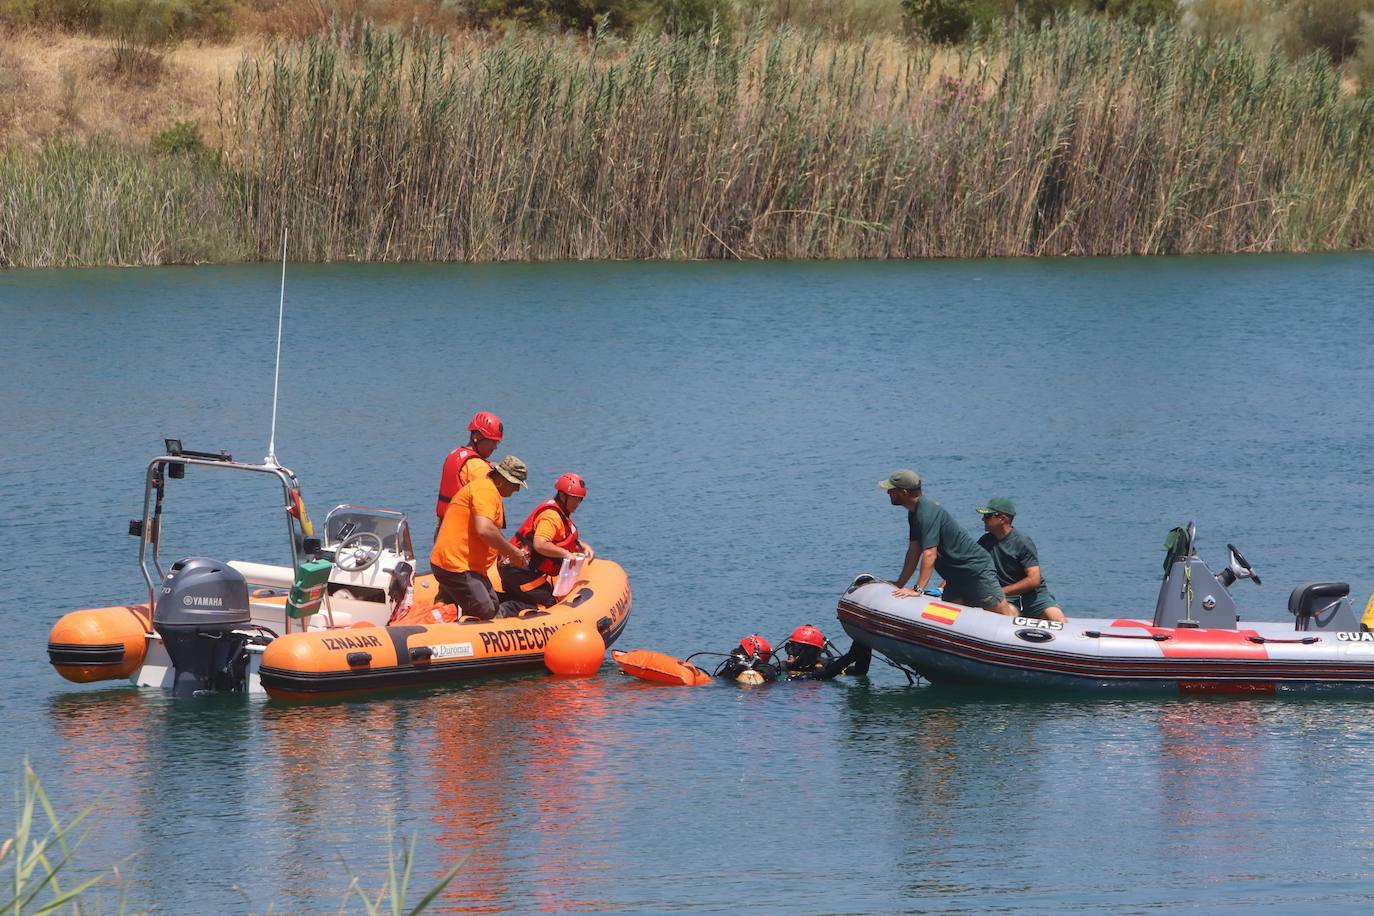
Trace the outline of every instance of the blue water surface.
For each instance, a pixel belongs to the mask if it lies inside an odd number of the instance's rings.
[[[0,273],[0,507],[0,569],[9,637],[0,641],[0,766],[16,784],[27,756],[62,814],[95,805],[77,870],[120,869],[95,903],[176,913],[361,911],[350,882],[376,895],[386,883],[388,844],[415,838],[417,890],[461,862],[438,911],[1140,912],[1157,909],[1310,911],[1355,907],[1374,896],[1374,704],[1348,701],[1201,698],[1132,700],[964,692],[909,685],[902,674],[877,664],[870,678],[758,688],[652,688],[606,669],[590,680],[514,675],[455,687],[301,706],[232,696],[188,703],[124,686],[68,685],[45,662],[46,632],[65,610],[145,598],[126,521],[140,513],[143,471],[166,437],[256,461],[266,454],[270,428],[279,269],[259,266]],[[896,576],[905,546],[905,520],[875,485],[897,467],[918,468],[932,497],[977,531],[975,508],[993,495],[1016,500],[1019,526],[1038,542],[1048,584],[1072,616],[1150,613],[1168,528],[1196,519],[1203,556],[1218,564],[1234,541],[1265,579],[1236,587],[1246,617],[1282,621],[1290,589],[1314,578],[1349,581],[1359,610],[1370,595],[1374,255],[891,263],[293,266],[288,275],[277,455],[300,475],[315,515],[342,501],[408,510],[426,557],[439,465],[475,409],[496,410],[508,429],[503,448],[528,462],[533,486],[509,505],[517,522],[567,469],[584,474],[592,492],[577,517],[589,542],[627,568],[636,597],[622,646],[721,652],[752,631],[775,641],[808,621],[842,644],[835,599],[858,572]],[[266,482],[192,473],[170,493],[166,553],[283,561],[280,497]]]

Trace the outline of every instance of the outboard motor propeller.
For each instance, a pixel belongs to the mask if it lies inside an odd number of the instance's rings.
[[[237,631],[251,622],[247,584],[242,574],[225,564],[207,558],[192,557],[174,563],[163,581],[153,614],[153,626],[161,637],[174,667],[173,695],[177,697],[191,697],[219,691],[236,692],[245,690],[248,656],[244,648],[250,634]]]

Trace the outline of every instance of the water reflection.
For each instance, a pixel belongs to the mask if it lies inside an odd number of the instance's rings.
[[[139,859],[157,863],[156,884],[189,888],[191,894],[218,901],[224,907],[238,908],[251,894],[217,866],[223,860],[255,861],[253,830],[249,829],[252,801],[260,779],[245,748],[249,745],[252,711],[246,698],[233,695],[178,702],[159,692],[118,688],[101,691],[55,695],[48,703],[49,721],[61,741],[58,752],[63,760],[67,794],[95,799],[94,822],[119,822],[129,826],[119,837],[115,854],[134,894],[153,880]],[[218,837],[213,856],[185,853],[184,836],[209,826]]]
[[[1259,816],[1253,801],[1259,793],[1254,776],[1265,750],[1264,707],[1251,701],[1221,699],[1214,701],[1200,699],[1165,702],[1158,714],[1160,742],[1159,777],[1160,800],[1164,822],[1180,828],[1208,827],[1222,820],[1231,823],[1253,821]]]
[[[423,774],[412,774],[404,753],[410,742],[425,736],[412,734],[408,703],[401,701],[364,702],[348,700],[296,705],[263,704],[261,747],[267,770],[276,775],[262,787],[263,801],[278,813],[263,837],[264,844],[283,860],[294,864],[277,876],[275,899],[305,905],[318,900],[321,887],[335,886],[342,896],[348,881],[339,881],[340,863],[347,875],[358,878],[365,889],[381,889],[388,851],[383,841],[359,842],[363,838],[384,836],[389,827],[401,838],[402,803],[411,782],[423,782]]]
[[[616,737],[614,688],[601,678],[592,680],[550,680],[534,693],[525,683],[437,696],[430,699],[436,734],[429,757],[436,784],[432,810],[442,866],[463,862],[459,877],[444,895],[439,909],[456,912],[493,912],[511,908],[602,908],[605,903],[585,894],[585,888],[601,883],[596,873],[606,865],[585,842],[595,823],[613,809],[621,777],[607,759],[607,743]],[[524,880],[515,881],[515,874],[533,870]]]

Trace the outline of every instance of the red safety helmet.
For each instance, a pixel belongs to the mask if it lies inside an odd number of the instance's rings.
[[[555,485],[556,491],[575,497],[585,497],[587,492],[585,480],[580,475],[573,473],[565,473],[558,478]]]
[[[747,656],[757,656],[766,657],[771,655],[772,651],[771,647],[767,640],[760,635],[754,634],[742,638],[740,642],[740,648],[744,651]]]
[[[817,627],[808,624],[798,627],[789,638],[789,642],[811,646],[821,649],[825,647],[825,640],[823,634]]]
[[[476,432],[485,438],[499,442],[503,437],[503,424],[499,417],[489,412],[483,411],[475,414],[467,427],[469,431]]]

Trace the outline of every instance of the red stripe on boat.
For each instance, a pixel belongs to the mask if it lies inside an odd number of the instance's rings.
[[[1164,635],[1170,637],[1158,643],[1163,655],[1170,658],[1269,659],[1267,652],[1263,644],[1250,641],[1258,634],[1256,630],[1233,630],[1178,628],[1159,628],[1139,621],[1127,620],[1115,620],[1112,627],[1137,627],[1153,635]]]

